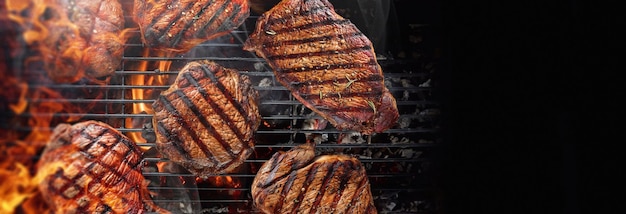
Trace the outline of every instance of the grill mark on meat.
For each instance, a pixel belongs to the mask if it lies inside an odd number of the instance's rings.
[[[222,136],[219,132],[217,132],[213,126],[206,119],[195,104],[191,101],[189,97],[180,90],[176,90],[174,93],[181,99],[194,114],[203,126],[210,132],[214,139],[218,141],[222,147],[233,159],[237,156],[232,152],[232,149],[226,140]],[[211,153],[208,147],[201,141],[196,141],[201,150],[209,157],[215,157]],[[187,72],[184,76],[188,79],[193,79]],[[197,135],[194,131],[194,135],[198,136]],[[209,98],[206,95],[205,98]],[[212,101],[207,101],[210,103]],[[207,94],[202,94],[205,95]],[[226,118],[221,118],[224,119]]]
[[[152,20],[148,26],[146,27],[150,29],[151,28],[158,22],[159,22],[159,19],[155,19],[157,18],[153,19]],[[173,0],[173,2],[169,5],[178,5],[179,1],[180,0]],[[176,18],[180,18],[180,15],[176,17]],[[179,11],[177,14],[181,14]],[[187,9],[189,8],[184,8]],[[144,15],[146,14],[141,14]],[[170,24],[171,26],[171,23]]]
[[[355,191],[351,198],[350,202],[348,204],[349,207],[352,207],[357,199],[362,195],[364,190],[367,186],[365,185],[367,182],[367,178],[365,177],[360,177],[362,178],[359,182],[358,187],[360,187],[356,190]],[[368,207],[369,209],[369,204]]]
[[[226,29],[231,29],[234,27],[235,27],[232,22],[225,22],[227,23],[222,23],[217,29],[218,32],[228,30]],[[226,20],[234,20],[234,18],[239,14],[235,11],[239,11],[241,9],[240,5],[236,4],[233,4],[234,10],[230,10],[233,12]]]
[[[117,154],[123,157],[128,157],[133,152],[137,153],[141,153],[141,151],[138,151],[136,147],[132,145],[130,141],[121,137],[120,135],[116,134],[111,135],[115,138],[115,143],[112,143],[110,146],[103,143],[100,139],[106,134],[112,133],[110,129],[100,129],[98,134],[95,136],[90,135],[90,133],[86,132],[87,127],[83,127],[80,131],[81,136],[89,140],[88,144],[80,146],[81,151],[80,152],[88,158],[91,159],[97,158],[91,154],[84,150],[92,147],[96,143],[109,151],[106,152],[112,152],[108,149],[115,147],[118,143],[122,143],[129,149],[124,154],[120,154],[116,152],[113,153]],[[140,163],[138,162],[131,166],[133,168]],[[98,161],[99,159],[95,160]]]
[[[169,157],[174,162],[180,163],[192,173],[202,178],[219,174],[230,173],[240,165],[244,164],[245,159],[253,153],[253,147],[254,143],[253,134],[260,121],[257,107],[258,99],[258,92],[251,87],[250,79],[246,75],[241,75],[234,69],[225,68],[214,62],[202,60],[187,63],[178,75],[171,87],[161,93],[171,104],[178,111],[178,115],[172,114],[171,110],[165,109],[158,99],[153,104],[155,111],[155,117],[153,123],[162,123],[164,127],[176,128],[178,130],[169,130],[182,134],[178,138],[183,142],[189,158],[181,157],[172,146],[161,133],[157,131],[157,149]],[[186,127],[189,131],[194,131],[204,145],[195,145],[192,141],[192,136],[180,128],[175,119],[183,120],[192,126]],[[206,160],[201,150],[211,151],[217,163]]]
[[[163,33],[158,39],[158,41],[162,41],[164,40],[163,38],[169,35],[168,34],[168,33],[175,24],[176,21],[180,20],[180,19],[183,15],[183,13],[181,12],[177,12],[177,16],[173,19],[171,21],[163,31]],[[188,4],[183,10],[180,11],[188,11],[196,4],[190,3],[192,4]],[[153,19],[152,24],[151,23],[150,27],[154,26],[159,19]],[[184,32],[184,30],[181,30],[181,32]],[[174,5],[176,4],[171,4]]]
[[[326,85],[343,84],[350,82],[347,78],[343,78],[339,79],[333,78],[334,79],[324,80],[319,80],[307,79],[306,81],[296,82],[295,81],[288,84],[291,86],[295,89],[299,89],[304,86],[313,85],[322,87]],[[383,76],[378,74],[373,74],[368,76],[369,77],[360,78],[353,80],[353,83],[358,82],[368,82],[379,81],[383,79]]]
[[[114,207],[127,209],[124,207],[120,207],[118,202],[131,203],[128,212],[136,212],[145,207],[141,198],[142,194],[137,191],[141,184],[142,175],[138,168],[141,161],[142,152],[132,141],[114,129],[102,123],[95,123],[91,122],[86,125],[64,126],[57,127],[52,137],[52,141],[42,155],[42,162],[51,164],[64,163],[68,164],[58,167],[55,172],[47,176],[44,183],[39,185],[46,185],[43,193],[45,198],[49,200],[47,203],[61,206],[52,208],[64,210],[69,208],[80,213],[95,212],[102,212],[111,213]],[[103,200],[113,194],[129,194],[112,202]],[[67,131],[58,131],[67,127]],[[128,199],[139,199],[134,201]]]
[[[253,123],[249,119],[244,109],[239,102],[236,101],[234,96],[225,87],[209,69],[204,63],[201,67],[204,74],[211,79],[211,80],[215,85],[222,93],[228,102],[233,106],[234,106],[237,111],[241,117],[246,118],[247,122],[245,123],[248,129],[251,129],[250,124]],[[244,140],[246,139],[241,131],[235,127],[233,127],[229,124],[233,124],[233,120],[223,113],[223,109],[219,106],[218,106],[213,102],[209,102],[214,109],[219,109],[218,113],[223,120],[228,122],[228,127],[232,129],[232,130],[236,135],[239,140],[242,141],[241,145],[243,146],[244,150],[251,148],[249,144],[243,143]],[[206,91],[204,95],[205,99],[210,99]],[[218,68],[219,70],[223,70],[222,68]],[[195,84],[197,85],[197,81]]]
[[[287,45],[292,45],[305,44],[331,40],[335,38],[340,38],[347,39],[355,37],[360,37],[365,35],[361,32],[348,32],[348,33],[323,36],[305,38],[301,38],[290,40],[272,41],[264,43],[263,46],[266,48],[279,47]],[[298,29],[301,30],[305,30],[303,29]]]
[[[272,157],[272,162],[270,174],[267,179],[268,180],[272,181],[265,184],[260,185],[256,185],[260,188],[266,188],[273,185],[278,182],[282,180],[286,177],[290,175],[291,174],[285,174],[278,177],[274,178],[274,176],[277,170],[281,168],[277,166],[282,162],[282,161],[285,157],[285,155],[281,155],[277,158]],[[307,166],[305,165],[309,164],[307,163],[300,165],[300,167],[294,167],[293,164],[290,168],[294,171],[295,171]],[[278,153],[275,154],[278,155]]]
[[[88,139],[90,141],[88,145],[90,146],[92,144],[96,142],[99,142],[100,138],[110,131],[109,129],[100,129],[98,134],[94,136],[90,135],[90,133],[86,132],[87,127],[84,127],[81,129],[77,131],[80,132],[81,137]]]
[[[323,94],[322,97],[339,97],[343,98],[354,97],[361,97],[365,99],[369,98],[373,96],[379,96],[383,94],[382,92],[376,91],[366,91],[364,92],[351,92],[337,93],[333,93]],[[319,93],[305,94],[307,93],[301,93],[300,96],[304,99],[321,99]],[[342,108],[332,108],[337,111],[343,110]]]
[[[60,178],[64,180],[66,182],[60,188],[56,189],[52,185],[48,186],[48,190],[52,192],[56,192],[63,193],[68,189],[71,187],[73,187],[79,190],[79,193],[76,195],[80,195],[82,192],[82,188],[81,188],[73,182],[70,182],[72,179],[64,175],[64,173],[63,169],[57,169],[57,170],[54,175],[55,178]],[[67,199],[70,199],[75,197],[70,197],[64,194],[59,194],[62,196]],[[80,178],[83,174],[84,173],[81,172],[77,173],[76,177]]]
[[[172,133],[169,132],[162,122],[158,122],[157,124],[157,128],[160,133],[164,133],[162,134],[165,135],[169,142],[171,142],[175,145],[173,146],[178,152],[178,153],[187,159],[191,159],[191,157],[189,153],[185,150],[185,148],[179,140],[179,138],[175,138]]]
[[[291,171],[291,172],[287,178],[285,179],[287,179],[281,190],[280,197],[283,199],[287,196],[286,195],[290,190],[293,184],[293,182],[297,177],[297,171]],[[279,200],[279,201],[275,208],[275,213],[283,212],[282,211],[282,207],[285,201],[285,200]]]
[[[233,127],[228,124],[234,124],[234,121],[229,117],[223,113],[223,109],[216,105],[213,99],[211,99],[210,94],[192,77],[190,73],[185,73],[184,76],[193,86],[197,88],[199,93],[200,93],[207,103],[211,105],[215,112],[217,112],[221,119],[226,122],[229,128],[238,138],[238,139],[245,149],[249,148],[247,144],[243,143],[243,136],[236,127]],[[211,78],[211,81],[220,89],[221,94],[225,96],[227,100],[231,101],[232,97],[228,96],[229,94],[227,90],[222,86],[221,88],[217,85],[222,83],[215,78]],[[232,149],[229,144],[222,139],[221,134],[219,141],[223,146],[231,155],[231,157],[235,157],[234,153],[232,153]],[[205,125],[207,128],[212,127],[208,121],[203,117],[202,119],[207,122]],[[213,74],[210,72],[203,74],[210,76]],[[246,115],[240,112],[241,116],[244,117]],[[220,133],[211,132],[217,135]],[[234,105],[232,101],[230,103]]]
[[[245,117],[246,114],[244,109],[239,102],[235,102],[235,99],[230,92],[230,91],[225,88],[225,87],[209,69],[204,63],[201,67],[205,75],[210,78],[212,82],[214,82],[216,87],[220,90],[227,99],[236,109],[240,114],[240,115]],[[221,70],[223,69],[219,68],[217,68]]]
[[[370,51],[372,47],[369,45],[365,45],[367,46],[358,46],[344,49],[334,50],[325,51],[311,52],[288,54],[266,55],[267,59],[272,61],[280,59],[296,59],[308,56],[320,56],[329,55],[346,54],[364,51]]]
[[[396,103],[392,95],[384,85],[384,80],[381,68],[378,64],[372,43],[353,23],[337,14],[332,5],[326,0],[284,0],[267,12],[260,16],[253,32],[244,45],[244,50],[253,52],[267,61],[281,84],[288,88],[292,95],[305,105],[326,119],[339,130],[352,130],[367,134],[382,132],[392,127],[397,121],[398,113]],[[351,88],[339,86],[328,87],[328,82],[321,84],[312,79],[322,76],[325,80],[334,78],[343,79],[344,71],[356,74],[359,79],[374,74],[380,75],[380,81],[361,82]],[[342,105],[350,101],[341,98],[349,95],[345,92],[370,91],[376,91],[373,95],[377,97],[363,97],[356,101],[358,108],[368,108],[367,112],[359,112],[350,107],[350,112],[340,112]],[[333,64],[355,63],[344,65],[334,65],[332,72],[327,72]]]
[[[302,202],[305,196],[305,193],[307,193],[312,182],[314,180],[320,164],[316,163],[315,163],[307,173],[305,182],[304,182],[302,187],[303,191],[301,191],[298,195],[296,200],[299,202],[297,206],[292,210],[292,214],[296,214],[300,209],[303,203]]]
[[[98,184],[108,188],[118,185],[121,182],[130,183],[125,176],[133,171],[140,163],[140,160],[134,163],[130,163],[128,157],[135,147],[127,147],[129,148],[125,155],[121,158],[122,160],[121,164],[124,164],[131,169],[122,174],[115,170],[108,170],[118,168],[118,166],[112,166],[101,161],[102,159],[90,155],[88,158],[91,162],[85,167],[87,174],[82,171],[80,171],[75,175],[72,178],[65,176],[63,169],[59,169],[55,172],[54,176],[65,181],[64,185],[57,189],[55,189],[51,184],[48,189],[54,192],[59,192],[61,196],[67,199],[79,198],[85,194],[84,189],[90,190],[93,186]],[[92,180],[84,186],[88,188],[83,188],[77,185],[77,180],[86,175]],[[117,179],[112,182],[102,182],[102,179],[108,174],[113,174]],[[99,165],[107,170],[103,172],[99,175],[94,173],[93,169],[95,165]],[[79,191],[72,197],[62,194],[72,187]],[[90,140],[91,143],[87,144],[85,147],[81,148],[81,154],[86,154],[82,149],[87,149],[96,144],[96,141]],[[114,136],[116,139],[115,144],[125,141],[121,136],[115,134]],[[104,129],[97,137],[93,137],[94,139],[102,136],[107,133],[111,133],[109,129]],[[81,168],[81,166],[74,165],[69,167]],[[97,144],[104,147],[104,145],[97,140]],[[86,132],[81,131],[81,134],[84,138]],[[134,188],[129,188],[127,192],[134,190]],[[86,136],[91,137],[91,134]],[[112,152],[110,149],[108,153]],[[116,154],[120,153],[114,152]],[[101,155],[105,156],[106,154]]]
[[[193,18],[190,22],[186,23],[185,27],[171,39],[171,46],[176,46],[181,40],[184,35],[185,31],[191,27],[192,25],[196,23],[198,19]],[[206,3],[202,6],[200,11],[198,11],[194,17],[199,17],[204,14],[206,8],[215,2],[217,0],[211,0]],[[186,9],[189,9],[189,7],[193,7],[193,4],[189,4],[190,6]],[[182,12],[181,15],[178,16],[176,20],[182,16]],[[218,15],[220,13],[215,13],[214,16]],[[172,26],[171,24],[168,26]],[[167,29],[169,30],[171,27]]]
[[[278,164],[282,162],[282,160],[286,157],[283,155],[281,155],[277,158],[273,157],[279,155],[279,153],[276,153],[272,158],[272,162],[269,168],[271,169],[267,180],[273,181],[276,180],[280,180],[280,178],[276,179],[274,179],[276,172],[279,169]],[[276,182],[270,182],[263,185],[259,185],[260,188],[266,188],[269,186],[274,185],[272,184]]]
[[[377,62],[375,60],[371,60],[367,63],[353,63],[335,64],[323,65],[319,65],[308,67],[303,67],[281,68],[276,68],[277,72],[284,73],[296,73],[313,71],[318,70],[332,70],[341,69],[362,68],[366,68],[372,66],[378,66]]]
[[[323,180],[321,184],[322,184],[318,193],[311,208],[310,213],[315,213],[320,203],[323,196],[324,196],[325,192],[328,187],[329,180],[333,177],[336,170],[334,169],[337,169],[341,163],[340,161],[339,161],[327,166],[328,171]]]
[[[179,20],[182,15],[181,11],[188,11],[195,4],[188,4],[184,9],[178,10],[176,12],[177,16],[170,20],[174,20],[167,25],[168,27],[162,32],[167,32],[173,26],[172,23],[176,20]],[[151,30],[158,22],[163,21],[157,18],[153,18],[151,22],[147,27],[146,34],[155,34],[159,33],[159,31]],[[179,0],[173,0],[173,2],[169,5],[179,5]],[[162,34],[159,38],[159,40],[164,37]],[[164,33],[164,35],[166,34],[168,33]],[[175,7],[178,8],[180,7]]]
[[[343,192],[346,188],[346,185],[352,176],[350,176],[351,172],[347,173],[344,173],[344,174],[341,178],[338,188],[339,188],[335,194],[333,199],[332,208],[333,209],[337,209],[338,204],[340,200],[343,196]],[[354,168],[354,163],[351,161],[343,161],[343,165],[347,165],[347,169],[353,170]]]
[[[205,155],[209,159],[216,164],[219,163],[202,142],[197,134],[192,130],[190,126],[182,117],[180,113],[173,105],[168,99],[163,96],[160,96],[159,99],[164,105],[167,110],[175,117],[177,122],[189,135],[193,139],[195,143]],[[184,140],[177,137],[174,142],[177,147],[183,147],[185,151],[186,156],[189,157],[189,151],[187,151],[187,146],[184,146],[182,142]],[[179,132],[176,136],[182,136]],[[173,136],[172,135],[168,135],[168,138]]]
[[[212,17],[207,23],[207,24],[201,27],[199,31],[204,33],[200,34],[200,37],[202,37],[206,36],[206,29],[214,23],[220,16],[225,10],[231,2],[231,0],[227,0],[226,2],[222,4],[220,8],[216,11],[215,11],[213,16]],[[236,14],[237,14],[237,12],[233,12]],[[215,31],[218,32],[220,31]]]
[[[292,26],[285,28],[276,29],[272,29],[274,32],[279,33],[298,31],[305,29],[309,29],[321,26],[334,24],[341,25],[346,25],[350,23],[350,21],[346,19],[342,20],[331,19],[327,19],[322,21],[310,23],[305,24],[296,26]],[[283,23],[287,22],[288,20],[296,18],[300,19],[302,17],[294,16],[290,16],[283,18],[279,18],[267,19],[267,23],[266,26],[283,25]],[[276,24],[279,23],[281,24]]]

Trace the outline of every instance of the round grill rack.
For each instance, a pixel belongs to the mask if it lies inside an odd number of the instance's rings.
[[[379,63],[383,68],[386,85],[396,98],[400,115],[399,124],[382,133],[366,136],[355,133],[337,130],[330,126],[322,130],[311,130],[306,127],[306,121],[314,116],[282,86],[274,79],[274,75],[263,59],[241,49],[258,16],[251,16],[246,23],[229,35],[201,44],[187,54],[168,57],[152,53],[147,54],[140,40],[138,31],[130,32],[135,35],[128,40],[121,67],[106,85],[82,83],[70,84],[30,84],[29,88],[43,87],[66,92],[80,91],[86,94],[67,98],[62,101],[77,106],[88,106],[92,109],[85,112],[66,112],[53,114],[53,118],[76,118],[106,122],[126,135],[140,136],[146,142],[137,142],[146,150],[143,175],[152,182],[148,190],[156,194],[153,200],[157,205],[170,209],[176,213],[256,213],[250,194],[250,185],[259,167],[277,151],[285,151],[304,142],[308,134],[318,134],[322,139],[316,150],[321,154],[333,154],[342,153],[356,156],[366,167],[376,207],[380,213],[437,213],[438,194],[436,180],[437,161],[436,156],[438,145],[441,140],[439,112],[440,104],[432,93],[436,92],[432,66],[428,61],[400,59],[379,55]],[[167,89],[180,68],[187,62],[200,59],[214,61],[226,67],[236,69],[251,78],[255,88],[261,96],[259,107],[262,115],[262,123],[255,135],[256,143],[255,152],[245,163],[237,173],[210,177],[206,180],[199,180],[189,173],[159,155],[155,150],[151,125],[152,115],[148,112],[138,112],[132,108],[141,105],[150,107],[159,92]],[[160,78],[166,80],[165,84],[149,84],[134,82],[140,75],[143,80]],[[32,117],[47,116],[48,112],[32,113],[26,112],[19,117]],[[40,98],[27,101],[31,103],[59,101],[53,98]],[[33,131],[33,127],[17,125],[14,130]],[[169,70],[160,70],[157,65],[164,62],[170,63]],[[143,98],[133,97],[133,91],[141,91]],[[344,136],[341,144],[336,143],[339,136]]]

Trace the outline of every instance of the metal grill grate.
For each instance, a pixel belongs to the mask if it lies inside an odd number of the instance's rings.
[[[139,31],[129,40],[121,67],[106,85],[76,84],[34,84],[31,88],[43,87],[63,91],[82,90],[94,96],[73,97],[63,101],[74,105],[93,105],[92,110],[85,112],[70,112],[56,113],[54,117],[62,118],[73,117],[82,120],[97,120],[106,122],[123,133],[146,136],[147,142],[141,144],[146,150],[144,176],[153,182],[149,189],[159,195],[153,200],[156,204],[172,208],[194,208],[193,213],[246,213],[255,212],[252,204],[249,185],[254,177],[258,168],[276,151],[284,151],[304,142],[305,135],[313,133],[325,135],[327,140],[317,146],[321,153],[343,153],[357,156],[366,167],[377,209],[382,213],[433,213],[436,208],[436,187],[432,176],[437,148],[440,137],[438,133],[439,123],[439,103],[432,97],[432,72],[423,68],[424,62],[412,60],[398,60],[379,57],[379,62],[383,68],[387,86],[396,98],[400,114],[399,125],[383,133],[367,136],[345,132],[350,138],[342,144],[335,143],[341,132],[331,127],[321,130],[308,130],[304,127],[305,121],[311,117],[310,111],[293,98],[284,87],[274,80],[274,76],[262,59],[242,50],[242,43],[258,17],[250,17],[245,24],[229,35],[200,45],[186,55],[169,57],[154,55],[143,56],[143,45],[138,41]],[[194,176],[174,166],[166,159],[160,158],[152,148],[155,144],[150,141],[152,115],[146,112],[133,112],[132,105],[143,104],[150,106],[160,91],[167,89],[180,68],[187,62],[200,59],[211,60],[230,68],[235,68],[252,79],[255,88],[261,95],[262,125],[256,133],[257,144],[254,153],[245,163],[240,172],[228,175],[211,177],[206,181],[196,180]],[[142,85],[130,81],[139,76],[146,78],[162,77],[171,80],[162,85]],[[152,68],[141,70],[133,69],[143,62],[155,66],[159,60],[171,62],[170,70],[160,70]],[[132,90],[151,90],[144,99],[133,99]],[[58,100],[45,98],[33,100],[29,102],[54,102]],[[47,114],[25,113],[22,117],[38,117]],[[31,127],[19,126],[15,129],[32,130]],[[157,170],[158,166],[167,168],[166,172]]]

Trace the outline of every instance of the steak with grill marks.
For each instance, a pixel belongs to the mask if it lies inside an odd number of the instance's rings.
[[[332,5],[326,0],[283,0],[259,18],[255,29],[243,46],[245,50],[253,51],[267,61],[279,82],[291,91],[295,98],[327,120],[339,130],[352,130],[367,134],[385,131],[395,125],[399,116],[395,99],[385,86],[382,70],[376,59],[371,42],[356,26],[336,13]]]
[[[371,193],[370,186],[365,169],[359,160],[353,157],[345,155],[324,155],[315,157],[314,144],[307,143],[296,147],[286,152],[279,151],[261,166],[252,183],[251,192],[255,207],[266,213],[377,213]]]
[[[153,208],[163,211],[153,205],[147,190],[147,182],[141,173],[141,162],[143,153],[137,145],[128,138],[105,123],[94,121],[85,121],[73,125],[61,124],[55,128],[50,141],[46,146],[38,163],[38,177],[43,176],[39,188],[43,197],[55,213],[142,213]]]
[[[155,132],[157,136],[157,148],[161,154],[176,163],[181,165],[194,174],[204,179],[212,174],[222,174],[231,172],[243,163],[246,158],[253,152],[254,142],[253,134],[259,126],[261,118],[258,109],[258,92],[253,89],[248,76],[240,75],[237,70],[225,68],[214,62],[204,60],[191,62],[184,66],[169,89],[161,93],[153,104]]]
[[[45,28],[42,34],[46,36],[41,44],[33,43],[41,53],[45,68],[50,78],[56,82],[63,83],[73,83],[84,77],[94,80],[107,77],[113,74],[120,64],[124,49],[125,37],[123,32],[124,24],[123,10],[120,3],[116,0],[44,0],[45,10],[34,10],[37,11],[23,14],[35,14]],[[34,26],[35,31],[42,30]]]
[[[247,0],[164,0],[160,1],[152,0],[135,0],[133,19],[139,26],[142,36],[143,42],[148,46],[157,49],[178,53],[184,53],[201,43],[227,34],[241,25],[249,15],[249,8]]]

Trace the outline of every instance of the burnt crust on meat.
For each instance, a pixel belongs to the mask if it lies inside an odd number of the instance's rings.
[[[179,0],[181,1],[169,0],[158,1],[150,0],[135,0],[134,6],[133,19],[139,26],[144,44],[152,48],[177,53],[184,53],[201,43],[227,34],[241,25],[250,14],[250,11],[247,0]]]
[[[252,184],[251,191],[255,207],[265,213],[377,213],[371,194],[370,186],[365,169],[359,160],[347,155],[326,155],[315,157],[314,146],[308,143],[296,147],[286,152],[279,151],[261,166]]]
[[[336,13],[333,6],[326,0],[284,0],[259,17],[255,30],[244,44],[244,49],[255,53],[265,59],[273,70],[277,80],[289,90],[295,98],[327,120],[339,130],[352,130],[367,134],[382,132],[395,125],[399,116],[395,99],[385,86],[382,70],[376,59],[371,41],[353,24]]]
[[[155,132],[157,136],[157,148],[163,156],[180,165],[201,178],[205,178],[211,175],[229,173],[238,167],[252,154],[254,145],[254,133],[258,127],[261,119],[258,109],[258,92],[253,89],[248,76],[239,74],[237,70],[225,68],[214,62],[204,60],[190,62],[182,68],[175,81],[169,89],[161,93],[153,104]]]
[[[107,124],[96,121],[85,121],[73,125],[65,124],[58,125],[54,130],[50,141],[45,148],[37,165],[38,173],[43,179],[38,187],[46,202],[50,206],[54,213],[142,213],[152,208],[159,210],[151,201],[147,188],[148,184],[141,173],[142,152],[138,146],[128,138]]]

